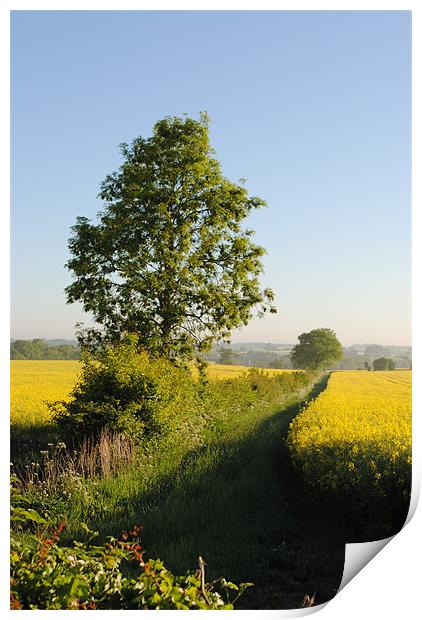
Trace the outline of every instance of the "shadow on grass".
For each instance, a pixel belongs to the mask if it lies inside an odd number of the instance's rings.
[[[11,424],[10,431],[10,458],[16,470],[22,469],[33,461],[39,459],[41,450],[45,450],[49,443],[56,443],[60,440],[59,431],[49,422],[37,424],[38,425]]]
[[[252,581],[255,585],[246,592],[236,605],[237,609],[282,609],[299,607],[304,596],[316,592],[316,602],[320,603],[333,597],[341,581],[344,562],[344,545],[330,516],[308,501],[307,493],[292,469],[284,441],[290,422],[306,402],[325,388],[328,377],[324,377],[305,400],[293,403],[266,418],[243,437],[226,441],[222,438],[189,454],[178,469],[149,492],[120,502],[119,509],[105,522],[98,521],[92,526],[103,532],[118,534],[135,523],[143,525],[142,539],[148,557],[160,557],[174,572],[183,572],[197,565],[199,554],[205,559],[207,581],[222,576],[234,581]]]

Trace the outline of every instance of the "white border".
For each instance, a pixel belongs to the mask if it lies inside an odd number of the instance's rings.
[[[416,618],[420,607],[418,574],[420,567],[418,544],[420,549],[422,526],[421,508],[419,508],[412,520],[384,550],[323,609],[320,617],[347,620],[355,620],[357,613],[365,617],[384,618]],[[293,2],[245,1],[170,1],[140,2],[135,0],[107,1],[79,0],[65,1],[5,0],[0,9],[1,78],[3,84],[9,84],[9,10],[413,10],[413,107],[415,111],[422,109],[420,93],[420,10],[417,2],[378,1],[353,3],[304,1]],[[0,215],[0,245],[2,272],[2,289],[9,289],[9,215],[5,205],[9,204],[9,150],[6,137],[9,133],[9,100],[3,97],[1,121],[2,135],[1,187],[3,200]],[[418,449],[414,451],[414,478],[416,486],[420,486],[421,461],[419,457],[421,424],[418,419],[420,396],[420,356],[419,349],[421,329],[415,318],[422,316],[420,293],[414,286],[413,295],[413,305],[414,387],[414,443]],[[4,300],[0,305],[2,330],[0,344],[2,355],[0,379],[0,389],[5,407],[1,419],[6,428],[2,436],[4,443],[2,453],[8,457],[8,423],[5,411],[8,407],[9,309]],[[418,279],[417,266],[422,260],[419,239],[421,218],[420,210],[413,209],[413,243],[412,252],[414,269],[417,274],[413,281]],[[0,608],[8,613],[8,567],[7,560],[1,564],[0,589]],[[421,169],[420,147],[416,139],[420,134],[419,115],[415,114],[413,121],[413,169],[417,171]],[[297,617],[297,612],[275,611],[221,612],[250,617]],[[413,182],[413,205],[421,205],[420,183],[415,175]],[[7,515],[5,515],[1,551],[7,555]],[[7,490],[8,484],[8,471],[1,467],[1,479]],[[156,613],[136,611],[127,613]],[[28,612],[34,615],[45,612]],[[315,610],[305,610],[311,614]]]

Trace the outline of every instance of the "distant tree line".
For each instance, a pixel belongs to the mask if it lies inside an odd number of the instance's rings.
[[[10,359],[15,360],[79,360],[81,355],[79,347],[71,344],[50,345],[43,339],[35,339],[31,340],[17,340],[10,345]]]
[[[292,369],[291,355],[294,345],[287,344],[251,342],[250,343],[217,344],[210,353],[205,355],[205,359],[210,362],[241,365],[251,367],[286,369]],[[341,360],[334,361],[328,366],[332,370],[363,370],[369,367],[372,371],[374,361],[381,358],[391,359],[394,363],[396,368],[411,368],[411,347],[388,345],[353,345],[349,347],[343,347]]]
[[[238,365],[261,368],[274,368],[291,369],[292,365],[290,359],[290,349],[283,345],[282,352],[278,349],[279,345],[275,344],[268,345],[259,343],[250,343],[246,346],[235,343],[229,346],[225,345],[216,345],[210,353],[205,354],[204,359],[209,362],[213,362],[228,365]]]
[[[349,350],[345,350],[343,353],[343,357],[335,364],[334,369],[343,370],[359,370],[363,369],[368,370],[392,370],[396,368],[411,368],[411,355],[404,355],[392,357],[382,356],[375,358],[362,354],[360,355]]]
[[[245,351],[237,352],[230,347],[224,347],[217,350],[217,353],[212,353],[206,356],[206,360],[226,365],[240,365],[252,367],[267,368],[275,368],[290,369],[292,366],[289,355],[278,355],[273,351],[260,350],[256,349],[252,349]]]

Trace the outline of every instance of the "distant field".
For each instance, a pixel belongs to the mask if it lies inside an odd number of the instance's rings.
[[[50,413],[44,401],[63,399],[68,395],[75,383],[81,368],[80,361],[64,361],[60,360],[46,361],[30,361],[12,360],[11,365],[11,423],[31,425],[48,421],[50,417]],[[236,377],[249,369],[244,366],[227,366],[219,364],[209,364],[209,377],[220,379]],[[286,371],[268,369],[270,375]]]
[[[211,378],[218,378],[220,379],[231,378],[239,376],[244,372],[250,371],[250,367],[246,366],[238,365],[225,365],[214,363],[210,363],[208,369],[208,373]],[[294,372],[290,370],[273,369],[263,368],[264,372],[268,372],[269,375],[272,375],[287,372]]]
[[[391,401],[398,401],[407,403],[411,395],[412,375],[412,371],[408,369],[399,369],[392,371],[351,371],[347,370],[341,371],[335,371],[329,381],[329,390],[331,394],[347,394],[347,398],[361,397],[365,399],[385,398]]]
[[[79,361],[66,361],[56,360],[52,361],[36,360],[27,361],[13,360],[11,364],[11,387],[10,391],[11,411],[11,422],[30,425],[49,421],[50,413],[44,401],[63,399],[69,394],[76,381],[81,365]]]

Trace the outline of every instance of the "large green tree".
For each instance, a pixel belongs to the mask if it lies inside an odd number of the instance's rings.
[[[69,242],[71,257],[67,265],[74,279],[66,289],[68,303],[80,301],[87,312],[92,314],[99,328],[79,330],[81,344],[92,345],[102,341],[118,342],[125,333],[137,333],[141,346],[170,358],[186,358],[209,349],[215,340],[228,340],[231,330],[247,324],[254,314],[261,316],[266,311],[275,312],[272,290],[260,288],[259,277],[263,270],[262,261],[264,249],[251,241],[253,231],[241,227],[250,212],[265,205],[262,199],[250,196],[243,185],[234,183],[225,178],[210,146],[207,114],[201,114],[199,121],[188,117],[168,117],[156,123],[150,138],[137,137],[130,145],[121,145],[123,162],[118,171],[105,177],[99,196],[106,203],[95,224],[85,217],[78,217]]]
[[[320,370],[337,360],[341,359],[343,353],[341,344],[333,330],[326,328],[313,329],[308,333],[303,333],[298,337],[299,343],[293,349],[291,355],[291,360],[294,367],[312,370]]]

